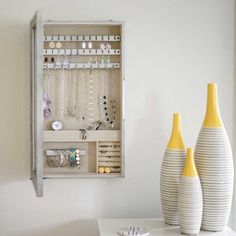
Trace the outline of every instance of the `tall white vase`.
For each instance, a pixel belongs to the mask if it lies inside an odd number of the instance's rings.
[[[191,148],[187,148],[187,154],[185,166],[183,172],[181,179],[179,188],[178,203],[179,221],[181,233],[189,235],[195,235],[199,233],[201,225],[202,215],[202,191],[200,181],[195,165],[194,161],[193,152]]]
[[[233,161],[231,149],[227,134],[220,116],[218,105],[217,90],[216,84],[208,84],[208,94],[206,114],[196,145],[195,152],[195,161],[201,182],[203,194],[203,210],[202,229],[210,231],[222,231],[227,224],[230,212],[232,199],[233,185],[234,174],[233,165]]]
[[[163,215],[164,219],[167,224],[174,225],[179,225],[178,216],[178,189],[181,176],[184,165],[186,154],[186,150],[182,136],[181,131],[181,119],[179,113],[174,113],[173,118],[173,122],[172,133],[163,158],[162,162],[160,178],[160,183],[161,203]]]

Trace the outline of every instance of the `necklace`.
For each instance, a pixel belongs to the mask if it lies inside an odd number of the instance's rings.
[[[108,101],[109,101],[108,97],[107,92],[105,92],[106,89],[104,88],[102,92],[104,93],[100,96],[100,107],[104,122],[106,126],[107,127],[111,128],[115,128],[116,109],[115,94],[115,82],[114,69],[113,67],[111,74],[111,89],[112,87],[111,96],[110,104],[111,108],[109,112]],[[106,86],[106,83],[104,83],[104,86]]]
[[[76,107],[77,95],[76,91],[77,83],[77,78],[76,81],[74,75],[73,71],[69,71],[68,74],[69,74],[68,81],[68,114],[72,117],[74,117],[76,115],[76,111],[77,105]]]
[[[57,75],[58,75],[59,78],[57,78],[57,117],[62,118],[64,117],[65,110],[64,107],[65,88],[64,89],[65,85],[65,72],[64,70],[60,70]]]
[[[82,104],[81,108],[82,120],[85,121],[86,119],[86,113],[87,97],[87,92],[86,94],[87,88],[85,78],[85,66],[83,69],[82,84]]]
[[[88,87],[88,97],[87,95],[88,103],[88,120],[90,124],[89,125],[94,122],[94,76],[92,68],[91,68],[89,73],[88,84],[87,89]]]
[[[49,71],[46,71],[44,77],[45,77],[44,82],[44,86],[43,103],[43,110],[44,118],[49,118],[52,114],[50,106],[51,105],[50,94],[50,84],[51,80],[50,73]]]

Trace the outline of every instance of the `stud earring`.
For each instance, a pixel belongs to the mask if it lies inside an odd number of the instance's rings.
[[[99,167],[98,170],[99,173],[104,173],[105,171],[104,167]]]
[[[49,44],[49,46],[51,49],[55,48],[55,44],[52,40]]]
[[[106,172],[104,173],[111,173],[111,169],[109,167],[105,167],[104,171]]]
[[[62,43],[61,42],[57,42],[56,44],[56,48],[59,49],[62,47]]]
[[[86,42],[83,42],[82,45],[82,49],[86,49]]]
[[[92,49],[92,42],[88,42],[88,48],[91,49]]]

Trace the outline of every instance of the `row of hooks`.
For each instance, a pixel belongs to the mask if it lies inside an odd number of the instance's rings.
[[[44,63],[43,65],[43,69],[69,69],[67,70],[74,69],[92,69],[90,70],[97,69],[119,69],[120,67],[120,63],[111,63],[107,64],[99,63],[70,63],[66,64],[62,63]]]
[[[52,35],[47,35],[49,36],[44,36],[44,41],[120,41],[120,35]]]

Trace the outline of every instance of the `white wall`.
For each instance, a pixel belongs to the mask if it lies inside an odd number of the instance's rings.
[[[161,158],[170,133],[172,112],[177,111],[182,112],[184,137],[188,146],[194,146],[204,114],[206,99],[206,84],[211,81],[218,82],[221,112],[227,130],[232,139],[233,101],[233,0],[119,0],[93,0],[0,0],[0,106],[1,110],[0,127],[0,236],[33,236],[72,235],[82,235],[75,232],[82,227],[77,221],[81,218],[112,217],[160,217],[159,175]],[[91,179],[67,180],[45,180],[45,197],[36,199],[29,175],[29,21],[36,9],[42,9],[46,19],[61,20],[124,20],[126,24],[126,136],[126,179],[101,180]],[[93,230],[86,235],[96,235]]]

